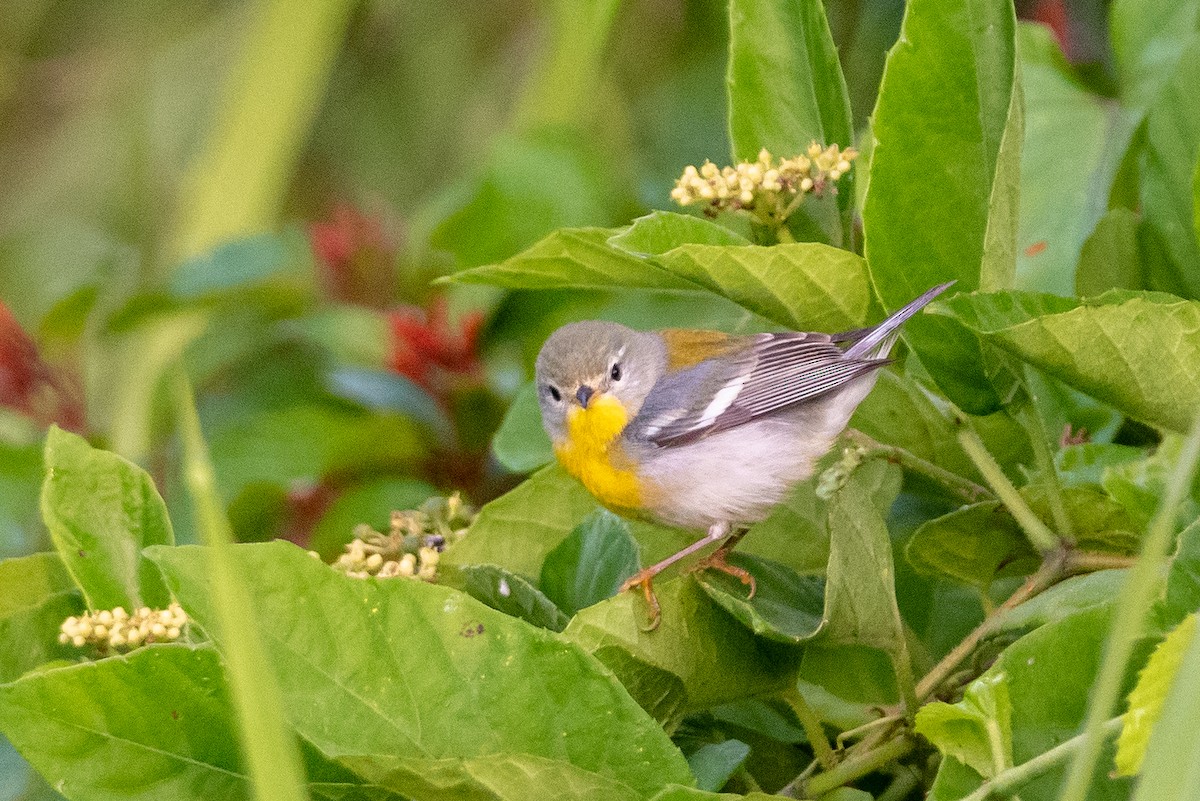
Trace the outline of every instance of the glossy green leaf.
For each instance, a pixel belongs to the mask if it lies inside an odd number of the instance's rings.
[[[661,254],[686,244],[697,244],[719,246],[744,246],[752,244],[750,240],[732,230],[705,218],[666,211],[654,211],[649,214],[638,218],[626,229],[608,239],[608,244],[639,256],[652,256]]]
[[[898,467],[882,461],[871,461],[859,467],[831,498],[828,510],[831,538],[825,602],[826,627],[822,630],[824,642],[868,645],[891,651],[903,641],[903,628],[895,598],[894,569],[891,541],[885,521],[872,497],[877,494],[894,498],[900,488],[901,477]]]
[[[1184,618],[1157,646],[1139,675],[1137,683],[1129,695],[1123,724],[1117,743],[1115,762],[1118,775],[1131,776],[1140,772],[1152,732],[1161,715],[1171,686],[1177,679],[1185,654],[1194,638],[1197,616],[1193,613]]]
[[[729,701],[778,691],[794,680],[798,657],[796,649],[758,638],[709,599],[691,578],[656,583],[655,590],[662,609],[661,623],[654,631],[644,631],[650,613],[641,596],[630,591],[583,610],[574,617],[563,634],[608,665],[633,695],[644,703],[663,704],[663,700],[646,692],[651,688],[660,693],[664,688],[660,677],[647,689],[637,683],[644,671],[629,672],[631,656],[635,666],[648,666],[679,678],[682,698],[673,699],[688,711],[698,711]]]
[[[650,801],[770,801],[778,796],[758,792],[754,792],[744,795],[728,793],[720,793],[698,789],[693,787],[671,786],[654,796]],[[867,801],[861,797],[843,798],[840,801]]]
[[[667,271],[722,296],[767,319],[792,330],[842,331],[865,324],[872,298],[868,269],[862,258],[848,251],[816,243],[796,243],[769,247],[727,247],[707,245],[684,245],[658,256],[656,260]]]
[[[689,766],[696,777],[698,788],[702,790],[717,791],[722,788],[737,769],[744,763],[750,752],[750,746],[736,739],[732,739],[719,743],[704,744],[688,757]]]
[[[901,36],[889,54],[873,120],[874,147],[870,167],[870,186],[863,211],[865,250],[873,282],[886,309],[896,309],[935,284],[956,278],[958,292],[1011,285],[1016,231],[1015,198],[1021,130],[1020,95],[1015,89],[1014,13],[1011,4],[997,0],[914,1],[907,6]],[[1009,390],[1003,381],[993,388],[994,368],[986,363],[977,339],[958,324],[919,314],[905,326],[905,336],[942,390],[966,412],[981,414],[996,411]]]
[[[569,763],[529,754],[505,754],[449,759],[392,755],[343,757],[340,761],[373,784],[422,801],[523,801],[552,791],[554,797],[572,801],[637,801],[646,795],[615,777],[599,775],[579,768]]]
[[[1160,91],[1146,118],[1146,144],[1140,184],[1142,208],[1147,224],[1152,227],[1165,248],[1170,267],[1165,274],[1152,274],[1149,287],[1200,300],[1200,247],[1194,227],[1192,179],[1200,148],[1200,36],[1196,36],[1182,56],[1174,73]],[[1200,2],[1176,3],[1179,16],[1190,16],[1194,22]],[[1169,37],[1178,38],[1177,31],[1164,31]],[[1159,80],[1159,76],[1148,76],[1149,80]]]
[[[630,532],[629,524],[608,510],[599,509],[592,513],[546,556],[542,566],[539,584],[541,591],[569,616],[614,595],[625,581],[640,568],[638,547]]]
[[[1008,694],[1007,677],[1002,673],[975,680],[967,687],[963,699],[953,704],[937,701],[924,706],[918,711],[915,722],[915,730],[935,745],[945,755],[949,755],[969,766],[982,776],[992,778],[999,772],[1012,765],[1012,708]]]
[[[1159,718],[1153,729],[1143,763],[1141,779],[1133,796],[1134,801],[1183,801],[1200,795],[1200,733],[1195,724],[1200,712],[1200,639],[1193,635],[1184,650]],[[1170,666],[1161,666],[1167,673]]]
[[[624,231],[599,228],[559,229],[521,252],[497,264],[465,270],[455,274],[449,279],[458,282],[487,284],[510,288],[535,289],[592,289],[625,288],[695,290],[695,285],[671,275],[653,264],[609,243],[611,236]]]
[[[680,754],[606,670],[559,636],[499,613],[456,591],[418,581],[355,579],[337,573],[288,543],[235,546],[229,557],[255,595],[255,613],[283,694],[286,713],[298,733],[329,756],[373,754],[385,743],[389,752],[420,754],[439,761],[521,753],[569,763],[582,770],[625,783],[646,795],[671,781],[687,782],[690,775]],[[205,553],[199,548],[153,548],[150,552],[188,613],[210,632],[212,620]],[[337,620],[338,638],[328,637],[330,620]],[[593,715],[597,703],[607,711],[604,716]]]
[[[523,577],[494,565],[465,565],[459,568],[464,578],[462,589],[474,598],[492,608],[540,627],[561,633],[571,619],[537,588]]]
[[[824,580],[817,576],[805,576],[784,565],[757,557],[734,552],[729,558],[729,563],[750,572],[755,581],[755,595],[748,599],[748,586],[735,577],[718,570],[708,569],[698,575],[699,583],[713,600],[756,634],[779,642],[797,644],[814,637],[822,625],[824,606]]]
[[[1108,403],[1135,418],[1177,431],[1186,431],[1200,405],[1200,302],[1182,300],[1165,294],[1112,292],[1091,301],[1081,302],[1030,293],[983,293],[956,296],[941,305],[967,326],[1019,358],[1045,370],[1063,382]]]
[[[170,598],[155,568],[141,557],[141,549],[149,545],[173,543],[173,532],[163,503],[148,473],[113,453],[94,449],[78,436],[53,427],[48,434],[45,455],[47,473],[42,492],[43,517],[63,563],[83,593],[90,609],[110,609],[120,605],[132,610],[146,605],[164,608]]]
[[[492,449],[498,461],[505,467],[514,472],[529,472],[554,460],[553,449],[542,425],[541,413],[537,398],[537,387],[531,382],[521,388],[514,398],[492,442]]]
[[[1142,220],[1135,212],[1119,207],[1111,210],[1098,221],[1094,230],[1083,243],[1075,276],[1075,293],[1082,297],[1095,296],[1114,288],[1135,290],[1143,287],[1141,258],[1139,250],[1138,231]]]
[[[1017,287],[1070,295],[1076,284],[1076,267],[1085,241],[1107,210],[1109,191],[1139,118],[1081,86],[1049,27],[1022,23],[1018,29],[1021,83],[1024,92],[1026,132],[1021,165],[1021,194],[1017,265]]]
[[[774,155],[786,158],[802,154],[811,142],[849,146],[854,142],[849,99],[836,48],[821,0],[805,0],[783,4],[765,0],[735,0],[729,4],[730,38],[727,80],[730,136],[734,160],[753,160],[764,147]],[[823,231],[831,244],[848,247],[851,237],[851,219],[849,213],[854,195],[854,170],[839,185],[839,205],[843,213],[841,220]],[[801,214],[811,210],[801,206]]]

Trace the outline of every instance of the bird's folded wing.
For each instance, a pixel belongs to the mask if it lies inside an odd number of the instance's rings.
[[[851,358],[827,335],[806,333],[760,334],[740,353],[702,362],[692,367],[669,373],[658,381],[626,432],[627,436],[661,446],[682,444],[829,393],[886,362],[880,359]]]

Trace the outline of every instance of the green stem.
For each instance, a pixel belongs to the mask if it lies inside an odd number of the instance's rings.
[[[1161,571],[1166,563],[1178,508],[1190,486],[1200,455],[1200,414],[1185,442],[1161,503],[1144,539],[1141,554],[1127,575],[1115,611],[1101,667],[1091,693],[1092,700],[1082,742],[1072,763],[1060,801],[1084,801],[1103,744],[1101,736],[1107,719],[1118,698],[1123,678],[1136,641],[1142,634],[1145,620],[1153,602]]]
[[[836,765],[837,759],[828,741],[822,724],[816,713],[807,703],[797,687],[793,685],[786,691],[781,696],[794,712],[799,720],[814,751],[814,755],[824,770],[830,770]]]
[[[969,502],[974,502],[994,496],[989,489],[917,456],[906,449],[882,443],[862,432],[854,429],[848,429],[846,435],[850,440],[867,451],[866,456],[882,458],[897,464],[907,470],[924,476],[945,487]]]
[[[985,801],[993,797],[1010,797],[1014,790],[1063,763],[1083,747],[1086,735],[1082,733],[1019,765],[998,773],[993,779],[985,782],[974,792],[962,801]],[[1107,737],[1119,731],[1123,722],[1122,716],[1101,723],[1101,733]]]
[[[1038,470],[1045,482],[1051,514],[1060,537],[1074,542],[1073,524],[1066,510],[1062,488],[1048,443],[1048,436],[1041,418],[1038,414],[1031,398],[1017,413],[1018,420],[1026,431],[1031,441]]]
[[[965,418],[960,418],[961,426],[958,435],[959,443],[1000,500],[1014,517],[1036,549],[1044,555],[1060,548],[1060,539],[1033,513]]]
[[[183,450],[185,480],[190,492],[197,529],[207,547],[211,598],[216,615],[216,623],[226,644],[222,651],[238,721],[238,729],[254,796],[259,801],[297,801],[308,797],[297,740],[286,723],[281,694],[270,668],[270,660],[250,615],[255,603],[230,561],[228,553],[234,538],[218,493],[214,473],[203,436],[189,380],[181,368],[176,368],[174,387],[175,401]]]
[[[916,739],[905,734],[887,741],[871,750],[849,757],[830,770],[816,775],[797,788],[789,784],[780,794],[799,791],[804,794],[799,797],[815,798],[873,772],[909,753],[916,746]]]
[[[920,775],[909,766],[901,766],[894,779],[884,792],[877,797],[876,801],[902,801],[910,796],[912,792],[920,784]]]
[[[915,715],[920,705],[916,694],[914,673],[912,668],[911,657],[905,641],[901,637],[895,649],[889,649],[888,654],[893,666],[900,695],[905,707],[905,717],[911,721]]]

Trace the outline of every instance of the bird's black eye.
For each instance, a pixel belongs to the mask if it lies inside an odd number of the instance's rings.
[[[557,402],[561,400],[561,394],[559,390],[554,385],[549,385],[547,388],[549,393],[553,400]]]
[[[619,363],[614,363],[611,369],[610,373],[612,381],[619,381],[622,376],[622,372]]]

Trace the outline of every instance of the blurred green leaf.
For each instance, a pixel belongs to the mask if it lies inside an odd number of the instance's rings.
[[[181,263],[171,275],[168,286],[171,293],[181,298],[198,298],[239,288],[244,289],[260,283],[274,275],[286,266],[288,254],[281,238],[273,234],[258,234],[227,242]]]
[[[56,593],[77,589],[74,581],[57,553],[45,552],[0,561],[0,584],[6,591],[0,595],[0,618],[33,605]]]
[[[387,532],[390,525],[390,515],[393,510],[416,509],[427,499],[437,493],[436,489],[426,482],[410,478],[380,477],[350,488],[336,498],[313,528],[308,547],[329,561],[340,554],[343,546],[351,540],[356,526],[365,522],[377,531]]]
[[[13,681],[31,671],[57,660],[75,660],[83,652],[79,649],[58,642],[59,627],[69,616],[81,614],[85,607],[79,592],[72,588],[29,599],[24,607],[9,611],[0,618],[0,684]]]
[[[1184,618],[1157,646],[1139,675],[1138,680],[1128,697],[1124,721],[1117,743],[1115,762],[1117,775],[1132,776],[1140,772],[1152,733],[1163,711],[1169,690],[1179,677],[1180,666],[1193,639],[1196,627],[1196,615],[1194,613]]]
[[[729,701],[778,691],[794,680],[799,654],[797,649],[758,638],[710,600],[691,578],[682,578],[656,584],[655,589],[662,611],[661,624],[653,631],[644,631],[650,613],[640,594],[625,592],[579,612],[563,634],[609,666],[636,699],[652,708],[664,702],[660,695],[664,688],[661,677],[651,672],[652,684],[642,684],[645,664],[678,678],[683,699],[673,699],[688,711],[698,711]]]
[[[814,482],[808,481],[799,483],[786,498],[774,509],[766,520],[752,526],[737,551],[765,558],[787,566],[800,573],[822,573],[828,560],[829,533],[827,523],[826,502],[816,495]],[[818,473],[827,462],[822,460],[819,464]]]
[[[900,489],[901,477],[899,467],[877,460],[865,463],[853,472],[844,485],[830,499],[828,510],[831,538],[825,595],[823,641],[832,644],[864,644],[892,652],[903,642],[903,629],[895,597],[892,545],[885,521],[874,499],[876,495],[894,498]]]
[[[1065,383],[1109,403],[1132,417],[1177,431],[1186,431],[1200,402],[1200,302],[1186,301],[1160,293],[1133,293],[1113,291],[1091,301],[1080,302],[1025,292],[961,294],[941,304],[965,325],[1016,356],[1048,372]]]
[[[667,211],[654,211],[647,215],[636,219],[628,228],[608,239],[609,244],[638,256],[652,256],[659,255],[685,244],[696,244],[718,246],[744,246],[752,244],[750,240],[715,222],[699,217]]]
[[[1143,287],[1142,268],[1138,242],[1138,230],[1142,220],[1135,212],[1119,207],[1111,210],[1098,221],[1094,230],[1083,243],[1075,276],[1075,292],[1082,297],[1095,296],[1114,288],[1135,290]]]
[[[543,593],[569,616],[614,595],[625,581],[640,568],[637,544],[631,535],[628,523],[606,509],[598,509],[587,517],[560,543],[546,557],[542,565],[539,584]]]
[[[1196,797],[1200,790],[1200,773],[1196,770],[1200,762],[1200,732],[1194,724],[1200,712],[1200,638],[1195,637],[1193,623],[1190,627],[1193,633],[1188,635],[1183,625],[1176,629],[1175,642],[1171,644],[1170,651],[1183,646],[1177,667],[1173,672],[1170,665],[1156,665],[1165,674],[1174,673],[1174,680],[1165,695],[1161,716],[1153,726],[1142,767],[1141,779],[1133,795],[1134,801],[1180,801]],[[1150,681],[1163,678],[1147,667],[1144,676]],[[1175,655],[1168,652],[1161,657],[1165,661]],[[1184,646],[1177,640],[1185,638],[1191,641]],[[1186,620],[1196,620],[1194,615]]]
[[[38,495],[43,478],[41,432],[30,442],[0,442],[0,558],[25,554],[43,547],[45,529],[40,514]],[[0,429],[4,428],[6,422],[0,410]]]
[[[967,765],[986,778],[991,778],[1004,769],[1012,766],[1012,733],[1011,726],[1012,708],[1009,698],[1005,675],[1001,674],[975,680],[966,689],[962,700],[954,704],[937,701],[924,706],[916,713],[915,730],[935,745],[944,754],[952,756]]]
[[[796,243],[765,247],[736,247],[705,245],[683,245],[658,256],[655,261],[669,272],[737,303],[746,309],[793,330],[839,331],[860,326],[866,322],[872,296],[867,266],[862,258],[848,251],[816,243]]]
[[[539,627],[560,633],[567,625],[570,617],[566,614],[529,581],[514,573],[493,565],[464,565],[458,569],[464,577],[462,589],[469,595],[490,607]]]
[[[644,259],[610,244],[610,239],[625,229],[579,228],[557,230],[521,252],[499,263],[458,272],[448,278],[454,282],[482,283],[511,288],[545,289],[558,288],[627,288],[695,290],[695,285],[672,275]]]
[[[454,429],[444,410],[425,389],[405,376],[385,370],[342,366],[331,369],[327,374],[329,389],[335,395],[373,409],[389,410],[409,416],[432,429],[444,438],[452,438]]]
[[[689,766],[696,777],[698,788],[702,790],[718,791],[726,784],[737,769],[743,765],[751,750],[749,745],[736,739],[732,739],[722,742],[703,745],[688,757]]]
[[[1089,442],[1061,447],[1055,454],[1055,467],[1061,481],[1068,486],[1089,484],[1100,486],[1108,468],[1144,459],[1147,455],[1144,449],[1131,446],[1108,443]]]
[[[1165,290],[1194,299],[1200,299],[1200,246],[1194,226],[1193,192],[1192,179],[1200,148],[1200,36],[1192,36],[1190,44],[1179,59],[1178,66],[1160,91],[1146,118],[1146,143],[1140,183],[1142,208],[1147,224],[1155,230],[1167,253],[1170,267],[1168,275],[1154,274],[1148,288]],[[1191,18],[1193,30],[1200,2],[1176,3],[1175,15]],[[1164,30],[1160,34],[1174,46],[1180,34],[1173,30]],[[1144,58],[1161,63],[1165,52],[1145,53]],[[1156,71],[1148,71],[1144,80],[1162,81]],[[1114,7],[1125,5],[1135,5],[1132,0]]]
[[[863,212],[865,248],[873,282],[886,309],[896,309],[935,284],[956,278],[958,291],[1006,287],[1012,283],[1017,219],[1015,201],[1022,122],[1014,68],[1014,14],[1011,4],[997,0],[960,0],[937,2],[916,0],[907,6],[900,40],[890,53],[873,119],[874,146],[870,171],[870,187]],[[1010,387],[975,337],[958,324],[919,314],[905,326],[905,337],[949,399],[971,414],[991,414],[1005,400]]]
[[[1004,613],[994,626],[997,633],[1030,629],[1056,622],[1091,608],[1110,605],[1119,592],[1126,575],[1126,569],[1106,570],[1068,578],[1026,602]]]
[[[1152,453],[1140,459],[1125,461],[1107,466],[1102,476],[1101,483],[1107,493],[1123,505],[1133,519],[1143,527],[1149,524],[1161,503],[1183,447],[1183,439],[1180,435],[1167,434]],[[1200,482],[1194,482],[1190,496],[1186,496],[1176,512],[1176,527],[1181,528],[1200,516]]]
[[[748,571],[754,577],[756,590],[753,598],[747,598],[749,587],[733,576],[718,570],[705,570],[698,577],[699,583],[713,600],[757,635],[784,643],[798,644],[814,637],[822,625],[824,602],[824,580],[816,576],[803,576],[786,566],[750,555],[735,553],[728,558],[729,563]]]
[[[170,598],[154,566],[142,559],[141,550],[148,545],[173,543],[172,528],[162,501],[148,473],[115,454],[93,449],[80,437],[53,426],[48,434],[45,453],[46,475],[42,496],[43,517],[63,563],[83,593],[90,608],[100,610],[122,606],[131,611],[142,606],[165,607]]]
[[[286,329],[295,332],[306,341],[314,343],[330,354],[340,363],[359,367],[380,368],[386,364],[390,353],[391,341],[385,318],[375,310],[349,305],[336,305],[284,322]]]
[[[1159,3],[1152,0],[1114,0],[1109,12],[1110,35],[1117,68],[1122,103],[1131,108],[1143,110],[1153,102],[1162,88],[1170,80],[1176,65],[1184,63],[1185,50],[1193,40],[1200,14],[1200,4],[1194,0],[1177,0],[1171,3]]]
[[[549,463],[555,458],[550,441],[543,428],[535,383],[529,382],[522,387],[514,397],[505,417],[492,442],[492,449],[498,461],[505,467],[514,472],[528,472]]]
[[[1177,624],[1189,613],[1200,611],[1200,520],[1196,520],[1180,533],[1176,552],[1172,558],[1167,578],[1165,596],[1159,601],[1157,610],[1164,628],[1170,628]]]
[[[822,2],[813,0],[784,4],[764,0],[735,0],[729,4],[730,42],[727,82],[730,135],[734,160],[754,160],[763,147],[778,157],[789,158],[803,153],[811,142],[849,147],[854,141],[848,92]],[[851,208],[854,195],[854,170],[838,186],[841,218],[823,232],[829,243],[849,249],[852,238]],[[801,206],[800,213],[810,212],[811,201]]]
[[[492,610],[460,592],[418,581],[353,579],[337,573],[288,543],[234,545],[229,558],[255,594],[255,614],[283,694],[286,713],[297,732],[328,756],[346,756],[388,752],[421,754],[433,760],[526,754],[571,764],[583,771],[621,781],[645,795],[671,781],[686,782],[691,777],[679,752],[606,671],[558,636]],[[209,577],[203,548],[182,547],[149,551],[188,613],[210,632],[214,614],[208,592]],[[328,638],[328,619],[339,620],[339,637]],[[590,712],[600,703],[608,713],[598,718]],[[548,729],[561,734],[547,740]]]

